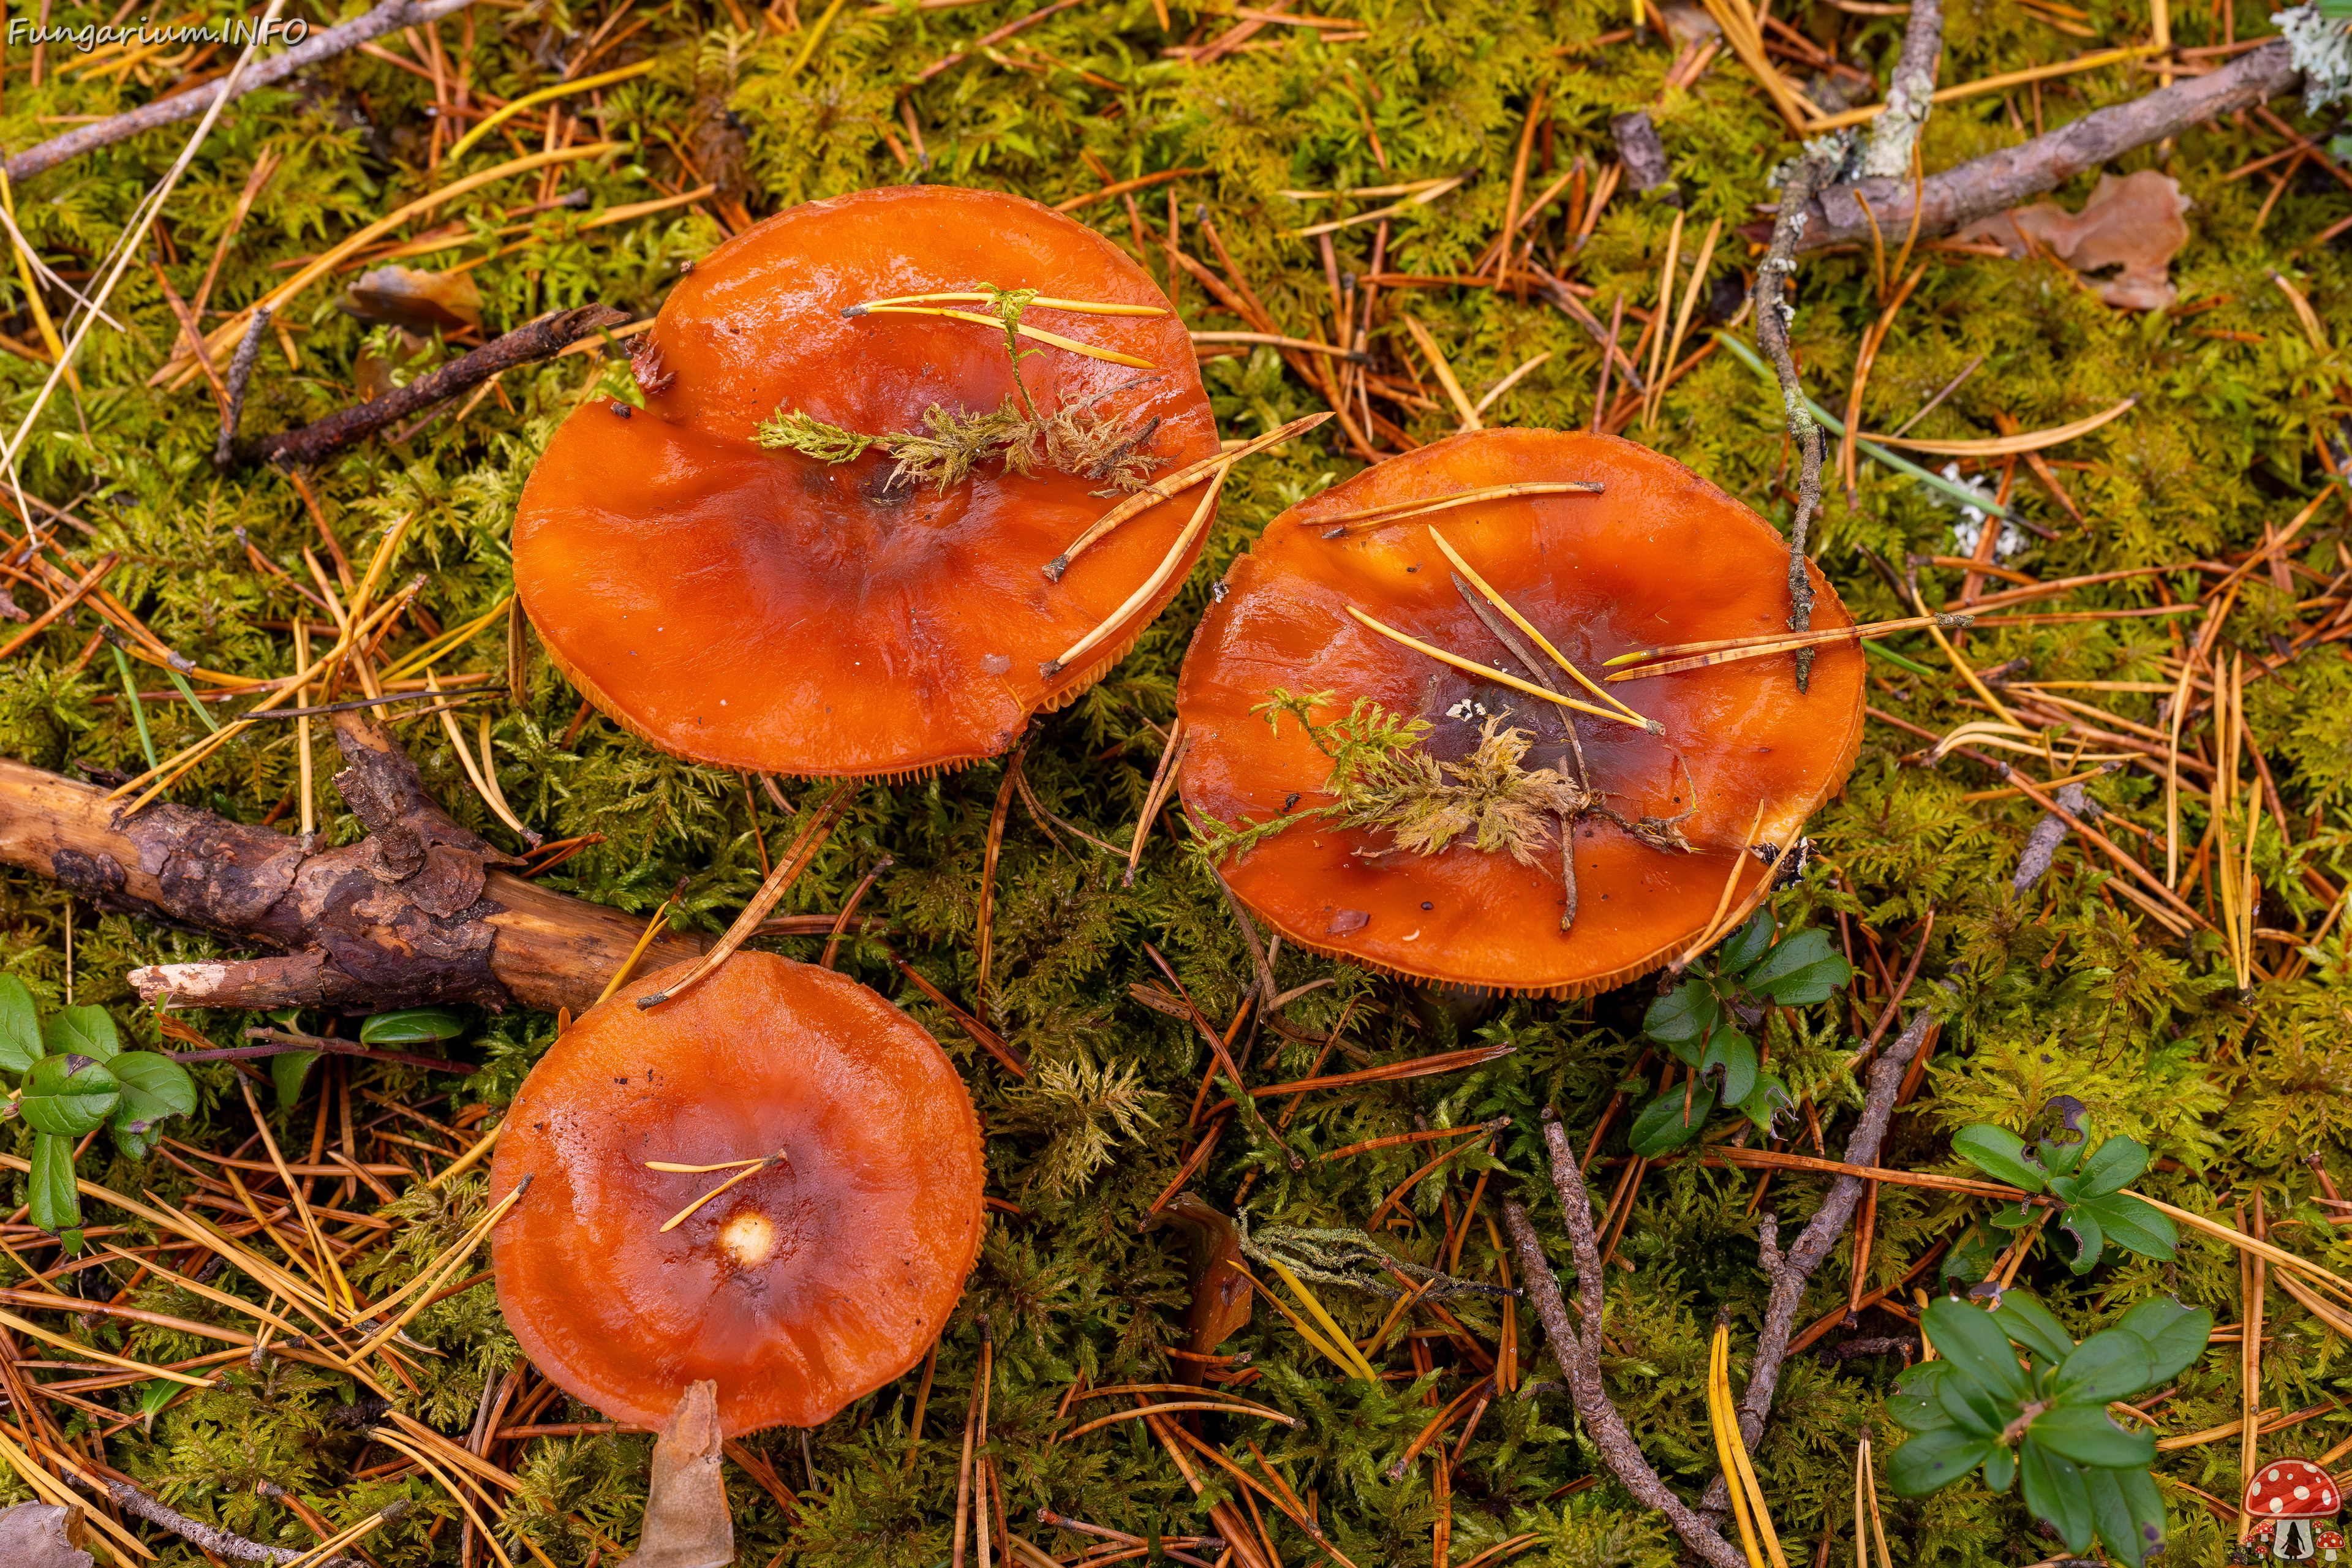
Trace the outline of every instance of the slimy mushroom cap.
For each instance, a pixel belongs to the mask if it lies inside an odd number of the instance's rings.
[[[533,1190],[497,1232],[492,1249],[500,1304],[527,1356],[569,1394],[623,1423],[657,1426],[691,1383],[716,1380],[720,1417],[730,1435],[781,1424],[811,1426],[912,1367],[944,1326],[975,1257],[981,1232],[982,1141],[968,1092],[943,1051],[923,1029],[869,989],[827,970],[749,951],[674,1000],[642,1013],[633,1000],[679,972],[646,976],[574,1022],[533,1071],[511,1110],[491,1171],[493,1201],[529,1177]],[[782,1154],[665,1233],[662,1225],[728,1176],[656,1171],[647,1162],[704,1166]]]
[[[1595,789],[1628,822],[1659,818],[1691,844],[1689,854],[1654,847],[1597,815],[1573,827],[1578,901],[1572,930],[1559,930],[1563,894],[1557,840],[1534,866],[1459,841],[1432,856],[1400,850],[1386,834],[1311,821],[1260,841],[1224,868],[1235,893],[1294,942],[1402,975],[1494,990],[1584,995],[1659,967],[1707,928],[1738,868],[1725,929],[1763,898],[1769,859],[1845,779],[1862,738],[1863,653],[1853,642],[1817,647],[1804,694],[1786,654],[1606,686],[1664,733],[1579,715],[1447,666],[1376,633],[1348,614],[1350,606],[1425,642],[1528,679],[1458,591],[1432,526],[1570,660],[1597,682],[1608,658],[1633,649],[1786,629],[1788,547],[1764,520],[1677,462],[1614,437],[1501,429],[1456,437],[1383,462],[1283,513],[1232,570],[1197,634],[1180,679],[1178,706],[1190,735],[1179,786],[1188,811],[1231,826],[1322,804],[1330,765],[1293,718],[1273,728],[1258,709],[1273,689],[1333,695],[1318,722],[1345,717],[1358,697],[1433,725],[1423,746],[1433,758],[1460,762],[1493,717],[1534,737],[1525,766],[1573,767],[1562,720],[1574,723]],[[1475,489],[1561,480],[1601,481],[1601,493],[1514,496],[1388,521],[1334,523],[1339,516]],[[1832,587],[1809,564],[1817,630],[1853,624]],[[1566,694],[1591,700],[1546,663]]]
[[[755,429],[785,408],[860,435],[922,431],[930,410],[955,415],[996,411],[1016,386],[1002,327],[935,316],[844,311],[868,300],[995,288],[1166,310],[1167,301],[1144,271],[1099,235],[1038,204],[999,193],[908,184],[797,205],[733,237],[677,282],[635,354],[643,410],[594,397],[560,428],[525,488],[513,532],[517,586],[551,656],[590,701],[653,746],[709,764],[803,775],[906,775],[963,763],[1006,750],[1032,713],[1065,706],[1103,675],[1175,593],[1208,534],[1204,528],[1161,590],[1069,669],[1041,669],[1111,615],[1170,553],[1194,500],[1164,501],[1114,531],[1053,583],[1040,570],[1117,500],[1105,479],[1048,470],[1008,476],[992,460],[948,488],[889,482],[895,462],[878,448],[840,464],[755,443]],[[1024,341],[1019,374],[1041,414],[1077,406],[1119,422],[1155,460],[1177,466],[1215,454],[1216,434],[1186,331],[1175,318],[1087,315],[1031,308],[1024,321],[1152,364],[1148,372]]]

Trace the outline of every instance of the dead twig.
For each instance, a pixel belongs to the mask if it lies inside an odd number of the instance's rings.
[[[1861,171],[1865,177],[1902,179],[1909,174],[1918,136],[1930,113],[1942,47],[1941,0],[1911,0],[1903,47],[1885,96],[1885,110],[1873,124]]]
[[[236,457],[246,461],[266,461],[283,467],[308,466],[405,417],[518,365],[550,358],[578,340],[626,321],[625,313],[601,303],[548,315],[498,338],[394,392],[338,412],[314,424],[238,445]]]
[[[1740,1434],[1750,1452],[1756,1448],[1770,1409],[1802,1298],[1811,1274],[1825,1261],[1852,1220],[1867,1184],[1856,1176],[1839,1176],[1791,1247],[1784,1254],[1779,1248],[1777,1215],[1767,1212],[1759,1219],[1759,1243],[1763,1268],[1771,1282],[1747,1388],[1739,1405]],[[1937,1011],[1923,1005],[1904,1031],[1874,1062],[1862,1113],[1847,1140],[1842,1157],[1849,1165],[1876,1165],[1906,1072],[1937,1022]],[[1701,1507],[1710,1519],[1719,1520],[1728,1508],[1728,1489],[1720,1475],[1709,1484]]]
[[[112,1501],[123,1510],[179,1535],[212,1556],[255,1563],[279,1563],[310,1557],[307,1552],[265,1545],[181,1514],[122,1481],[108,1480],[106,1489]],[[365,1564],[345,1556],[310,1560],[319,1568],[366,1568]],[[388,1517],[397,1517],[389,1507],[385,1511]],[[405,1511],[404,1505],[395,1503],[393,1507]]]
[[[1926,178],[1916,189],[1906,178],[1866,178],[1852,184],[1785,192],[1775,235],[1791,209],[1803,215],[1794,251],[1870,241],[1873,214],[1884,234],[1908,231],[1916,211],[1921,237],[1943,235],[1976,218],[2019,205],[2079,173],[2102,166],[2131,151],[2173,137],[2199,123],[2299,90],[2303,79],[2284,39],[2264,44],[2219,69],[2083,116],[2056,131]]]
[[[79,155],[146,132],[198,117],[209,110],[226,86],[234,86],[233,98],[274,83],[376,37],[404,28],[420,28],[465,8],[472,0],[389,0],[353,20],[315,34],[274,58],[256,60],[232,82],[217,82],[155,100],[136,109],[68,132],[18,153],[7,160],[5,173],[16,184]]]
[[[215,468],[226,468],[233,458],[236,439],[250,380],[272,313],[268,306],[257,307],[247,331],[233,356],[226,377],[220,430],[213,458]],[[201,346],[200,335],[194,341]]]
[[[1693,1553],[1715,1568],[1748,1568],[1744,1556],[1666,1486],[1645,1459],[1608,1394],[1600,1367],[1604,1298],[1603,1267],[1592,1222],[1591,1202],[1577,1160],[1554,1111],[1547,1108],[1542,1120],[1553,1181],[1563,1207],[1580,1293],[1580,1330],[1570,1322],[1561,1291],[1523,1205],[1514,1198],[1504,1201],[1504,1216],[1517,1249],[1522,1275],[1578,1414],[1612,1472],[1637,1500],[1662,1514]]]
[[[1809,630],[1813,596],[1808,570],[1807,545],[1810,525],[1821,508],[1820,480],[1824,440],[1809,407],[1791,353],[1788,331],[1795,315],[1793,294],[1794,255],[1810,226],[1803,217],[1818,184],[1830,173],[1824,162],[1800,158],[1789,168],[1768,254],[1757,268],[1757,338],[1774,367],[1781,391],[1787,428],[1799,451],[1798,504],[1790,532],[1789,589],[1790,603],[1790,627],[1800,632]],[[1801,648],[1795,656],[1797,683],[1801,693],[1807,686],[1812,657],[1811,648]]]

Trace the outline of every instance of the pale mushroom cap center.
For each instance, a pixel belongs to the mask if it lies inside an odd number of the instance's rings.
[[[754,1208],[746,1207],[739,1210],[727,1220],[719,1232],[719,1244],[733,1263],[750,1268],[764,1261],[774,1252],[777,1239],[775,1226],[766,1215]]]

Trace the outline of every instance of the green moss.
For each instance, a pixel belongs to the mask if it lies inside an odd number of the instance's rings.
[[[1611,114],[1648,107],[1686,197],[1685,255],[1705,225],[1746,223],[1789,144],[1745,71],[1727,57],[1688,89],[1656,96],[1674,51],[1647,37],[1556,53],[1623,25],[1624,6],[1338,0],[1315,8],[1363,20],[1370,38],[1321,43],[1310,28],[1202,69],[1170,58],[1148,0],[1102,0],[1024,32],[918,87],[917,74],[1030,7],[845,9],[798,72],[803,34],[742,33],[725,8],[639,4],[650,76],[570,102],[624,151],[563,167],[589,209],[507,218],[535,176],[460,197],[429,220],[467,226],[462,243],[415,263],[474,272],[494,326],[604,299],[639,313],[723,237],[696,207],[590,230],[596,211],[706,181],[754,212],[908,178],[1014,189],[1049,203],[1175,166],[1209,172],[1137,198],[1156,226],[1173,195],[1187,250],[1212,258],[1204,217],[1281,327],[1328,335],[1331,296],[1318,247],[1292,230],[1370,204],[1299,201],[1280,194],[1472,173],[1467,184],[1392,220],[1385,268],[1466,271],[1500,225],[1523,118],[1539,88],[1550,132],[1528,190],[1609,156]],[[1133,1421],[1056,1445],[1070,1381],[1162,1381],[1188,1295],[1177,1234],[1138,1228],[1201,1134],[1189,1117],[1206,1059],[1197,1035],[1139,1004],[1134,984],[1164,986],[1149,943],[1213,1019],[1233,1016],[1253,962],[1220,897],[1165,834],[1148,837],[1139,874],[1015,806],[997,870],[986,995],[973,949],[985,830],[1002,765],[864,791],[788,907],[837,909],[885,854],[895,858],[866,906],[887,924],[843,959],[940,1036],[971,1080],[987,1126],[996,1216],[915,1435],[910,1376],[810,1433],[751,1440],[802,1498],[790,1519],[730,1468],[744,1562],[928,1566],[947,1557],[957,1452],[988,1318],[1000,1352],[991,1443],[1017,1521],[1047,1506],[1137,1531],[1202,1530],[1229,1478],[1195,1496]],[[1898,973],[1932,907],[1922,986],[1950,976],[1956,1005],[1915,1109],[1899,1120],[1886,1163],[1949,1166],[1943,1139],[1968,1121],[2016,1123],[2052,1092],[2174,1162],[2150,1189],[2224,1214],[2260,1193],[2283,1244],[2327,1258],[2340,1249],[2315,1169],[2352,1179],[2344,995],[2352,976],[2344,921],[2295,979],[2241,997],[2210,937],[2175,943],[2106,888],[2105,864],[2070,846],[2032,892],[2007,890],[2035,811],[1958,760],[1917,768],[1916,736],[1874,724],[1849,790],[1813,829],[1822,854],[1787,916],[1851,931]],[[2080,525],[2021,468],[2011,501],[2055,535],[2011,563],[2042,578],[2211,558],[2258,544],[2323,483],[2315,441],[2337,441],[2338,353],[2313,347],[2272,271],[2284,269],[2340,334],[2348,279],[2341,249],[2312,246],[2341,192],[2298,175],[2255,229],[2268,179],[2224,179],[2268,149],[2227,125],[2185,136],[2168,166],[2197,203],[2174,276],[2194,312],[2118,315],[2059,268],[1937,252],[1882,350],[1861,404],[1864,428],[1885,430],[1982,361],[1917,430],[1928,438],[2078,418],[2139,394],[2131,414],[2054,454]],[[309,512],[280,476],[215,472],[215,410],[202,387],[150,386],[178,334],[153,273],[134,268],[21,465],[121,553],[110,587],[178,652],[214,668],[282,673],[287,637],[260,624],[315,611],[242,542],[307,587],[302,550],[324,551]],[[1427,1158],[1423,1144],[1317,1158],[1349,1142],[1506,1116],[1496,1158],[1471,1151],[1390,1210],[1379,1239],[1432,1263],[1454,1236],[1472,1184],[1528,1198],[1554,1246],[1536,1113],[1546,1103],[1582,1136],[1636,1068],[1645,984],[1587,1003],[1506,1004],[1475,1031],[1517,1052],[1475,1072],[1317,1095],[1299,1104],[1283,1139],[1309,1162],[1294,1173],[1270,1142],[1234,1132],[1196,1184],[1213,1202],[1247,1189],[1254,1222],[1358,1225]],[[502,786],[549,837],[603,836],[545,880],[637,915],[678,896],[680,919],[716,931],[760,876],[759,832],[772,852],[788,826],[737,776],[655,754],[596,716],[535,649],[513,701],[489,709]],[[352,53],[225,114],[165,214],[164,268],[192,298],[257,158],[280,158],[218,272],[210,308],[243,306],[320,249],[446,177],[425,173],[432,87],[380,58]],[[274,1545],[312,1538],[284,1507],[255,1493],[283,1486],[340,1524],[399,1496],[420,1511],[369,1539],[386,1568],[457,1561],[455,1505],[417,1478],[350,1478],[383,1458],[333,1418],[357,1391],[319,1368],[232,1362],[221,1384],[105,1444],[106,1458],[177,1507]],[[355,447],[310,477],[341,552],[359,563],[407,518],[397,571],[430,578],[424,603],[443,626],[488,611],[511,586],[507,542],[516,501],[555,426],[592,391],[624,394],[625,370],[574,358],[513,373],[463,418]],[[1737,1378],[1765,1287],[1755,1265],[1752,1176],[1686,1163],[1643,1179],[1610,1276],[1612,1384],[1653,1461],[1679,1488],[1714,1467],[1700,1410],[1706,1331],[1718,1309],[1733,1314]],[[1442,1339],[1433,1371],[1370,1389],[1340,1377],[1266,1310],[1228,1346],[1264,1377],[1247,1390],[1305,1420],[1294,1430],[1212,1416],[1217,1439],[1251,1436],[1364,1567],[1428,1562],[1437,1505],[1428,1462],[1386,1474],[1464,1364]],[[1233,476],[1202,567],[1119,668],[1037,730],[1024,763],[1041,804],[1124,846],[1153,775],[1175,677],[1212,584],[1271,517],[1360,465],[1326,433],[1253,461]],[[1454,1563],[1523,1531],[1546,1568],[1657,1568],[1677,1554],[1660,1523],[1604,1479],[1561,1398],[1497,1398],[1451,1475]],[[2341,882],[2352,800],[2352,666],[2332,643],[2247,689],[2248,713],[2288,809],[2258,845],[2264,924],[2309,931],[2326,901],[2300,878]],[[1489,421],[1582,427],[1600,364],[1592,340],[1557,310],[1486,289],[1390,291],[1371,348],[1390,369],[1417,362],[1398,314],[1428,325],[1473,396],[1540,354]],[[1886,1357],[1790,1366],[1757,1462],[1791,1555],[1851,1552],[1853,1447],[1897,1363]],[[53,768],[135,768],[138,738],[86,612],[0,664],[0,754]],[[1635,434],[1785,524],[1792,499],[1772,391],[1729,354],[1702,361]],[[552,1437],[530,1444],[509,1527],[564,1568],[634,1541],[646,1469],[642,1437]],[[1299,1037],[1244,1033],[1255,1081],[1314,1071],[1307,1033],[1348,1024],[1323,1071],[1454,1043],[1398,986],[1286,948],[1274,962],[1282,986],[1334,979],[1286,1015]],[[1906,609],[1867,563],[1953,552],[1957,511],[1910,481],[1867,464],[1815,537],[1823,568],[1857,616]],[[87,267],[180,144],[144,137],[26,184],[17,210],[43,254]],[[253,433],[314,419],[352,397],[367,330],[316,288],[287,312],[299,368],[267,346],[245,421]],[[2047,679],[2148,681],[2200,616],[1968,634],[1971,660],[2019,658]],[[481,89],[509,97],[544,84],[606,13],[562,5],[475,10],[436,34]],[[487,1286],[429,1308],[405,1407],[446,1431],[518,1353]],[[2045,1252],[2024,1275],[2078,1333],[2158,1288],[2240,1314],[2235,1258],[2191,1240],[2176,1265],[2107,1262],[2076,1281]],[[1569,255],[1555,205],[1529,230],[1606,318],[1612,298],[1652,304],[1673,212],[1622,193]],[[1876,321],[1867,248],[1807,259],[1795,342],[1810,392],[1842,411],[1862,334]],[[1969,1489],[1886,1506],[1898,1556],[1982,1564],[2048,1554],[2015,1499]],[[2142,89],[2120,67],[1939,109],[1924,134],[1930,169]],[[1843,1064],[1884,994],[1765,1026],[1774,1061],[1836,1145],[1855,1091]],[[152,1045],[121,977],[131,965],[212,956],[210,940],[75,906],[75,998],[110,1005]],[[2095,47],[1990,0],[1948,5],[1948,83]],[[2295,1409],[2352,1391],[2341,1342],[2273,1292],[2260,1402]],[[67,902],[57,888],[0,876],[0,958],[47,1006],[64,999]],[[1225,434],[1253,436],[1322,405],[1270,349],[1206,362],[1204,380]],[[267,730],[221,749],[177,795],[249,822],[294,787],[291,737]],[[11,73],[0,141],[20,148],[55,129],[43,117],[107,112],[145,95],[121,77]],[[1873,1287],[1950,1239],[1982,1209],[1945,1193],[1883,1191]],[[481,1069],[432,1113],[507,1101],[553,1036],[551,1019],[483,1019],[466,1047]],[[458,1234],[480,1188],[385,1210],[402,1229],[354,1277],[388,1289]],[[1039,1066],[1025,1088],[906,986],[892,952],[982,1014]],[[1977,717],[1954,681],[1873,666],[1871,701],[1935,731]],[[2182,1378],[2164,1416],[2176,1432],[2241,1408],[2235,1347],[2221,1347]],[[2229,628],[2252,673],[2315,584],[2248,583]],[[403,725],[429,784],[465,822],[507,843],[434,723]],[[1901,19],[1792,12],[1791,23],[1884,77]],[[188,1142],[219,1150],[246,1137],[241,1095],[217,1065]],[[2109,810],[2161,834],[2161,783],[2121,773],[2093,787]],[[2166,1456],[2164,1474],[2221,1496],[2235,1486],[2234,1444]],[[2073,606],[2148,607],[2201,586],[2190,571],[2076,595]],[[2291,558],[2322,581],[2340,571],[2344,513],[2323,508]],[[90,1330],[90,1341],[162,1360],[215,1343],[153,1327]],[[2179,1561],[2215,1561],[2222,1529],[2183,1493],[2171,1497]],[[121,1191],[190,1192],[163,1160],[86,1172]],[[193,1293],[148,1282],[133,1300],[197,1322],[229,1315]],[[2352,1415],[2322,1416],[2273,1440],[2315,1454],[2352,1432]],[[1820,1271],[1802,1318],[1845,1299],[1850,1242]],[[175,699],[149,700],[159,750],[200,733]],[[1449,1271],[1492,1279],[1501,1261],[1482,1222]],[[1173,291],[1192,324],[1243,327],[1186,277]],[[1385,410],[1418,440],[1451,432],[1442,402]],[[1820,1189],[1788,1172],[1762,1197],[1793,1224]],[[362,1080],[419,1102],[450,1081],[401,1069]],[[1368,1335],[1385,1302],[1333,1288],[1327,1305]],[[2102,44],[2131,41],[2142,10],[2099,0]],[[1505,1309],[1460,1297],[1448,1309],[1486,1344]],[[1343,272],[1369,270],[1372,226],[1333,235]],[[41,372],[0,358],[13,426]],[[1135,243],[1116,201],[1079,209],[1115,244]],[[2097,694],[2137,723],[2161,722],[2153,693]],[[441,668],[504,671],[495,633]],[[317,1090],[278,1118],[299,1144],[320,1111]],[[1727,289],[1749,259],[1728,233],[1711,269]],[[21,286],[0,270],[0,308],[26,340]],[[1301,1534],[1274,1527],[1286,1562],[1313,1561]],[[928,169],[911,160],[901,109],[922,125]],[[1177,4],[1177,35],[1226,21]],[[2181,39],[2210,39],[2208,14],[2180,12]],[[193,1021],[227,1044],[242,1017]]]

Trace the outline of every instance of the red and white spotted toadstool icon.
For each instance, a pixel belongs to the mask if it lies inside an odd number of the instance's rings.
[[[2246,1489],[2242,1507],[2256,1523],[2257,1532],[2247,1543],[2263,1542],[2273,1561],[2296,1563],[2336,1560],[2342,1552],[2341,1539],[2333,1530],[2323,1532],[2334,1539],[2323,1557],[2318,1524],[2335,1517],[2342,1505],[2340,1489],[2326,1470],[2305,1459],[2282,1459],[2264,1465]]]

